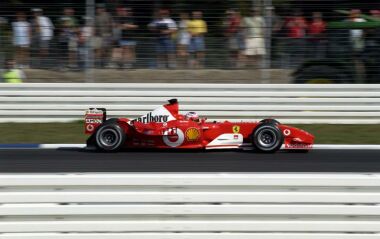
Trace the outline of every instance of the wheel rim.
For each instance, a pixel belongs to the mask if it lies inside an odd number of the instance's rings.
[[[99,136],[99,140],[101,144],[107,147],[111,147],[116,146],[119,140],[119,136],[116,130],[112,129],[106,129],[102,131]]]
[[[266,148],[270,148],[276,145],[277,141],[277,138],[276,133],[269,129],[265,129],[261,131],[260,131],[258,135],[258,142],[261,146]]]

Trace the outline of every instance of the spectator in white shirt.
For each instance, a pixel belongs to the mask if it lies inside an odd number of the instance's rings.
[[[251,12],[250,16],[244,17],[243,24],[245,32],[245,43],[246,47],[245,52],[247,59],[248,66],[256,68],[260,68],[262,65],[262,59],[266,52],[265,45],[265,21],[263,16],[262,16],[259,8],[253,8]]]
[[[24,12],[17,12],[16,15],[16,21],[12,22],[13,38],[13,44],[16,48],[16,62],[18,62],[20,68],[24,68],[28,67],[29,61],[29,57],[30,37],[31,31],[29,22],[26,20],[26,16]]]
[[[32,9],[34,17],[32,24],[33,28],[33,39],[35,42],[35,44],[38,49],[39,53],[40,61],[45,60],[43,61],[47,62],[47,58],[49,55],[49,46],[54,34],[54,26],[51,21],[48,17],[42,15],[42,9]]]
[[[350,39],[352,47],[355,53],[359,53],[363,51],[364,49],[365,43],[364,34],[362,29],[351,29],[350,32]],[[366,22],[366,20],[360,16],[361,14],[361,10],[359,9],[352,9],[350,12],[349,21],[356,22]]]
[[[170,68],[175,68],[175,45],[173,41],[173,35],[177,30],[177,25],[174,20],[170,18],[169,10],[164,9],[160,9],[158,15],[159,18],[150,23],[148,26],[152,32],[156,33],[157,42],[156,49],[158,56],[158,65],[160,68],[168,66]]]

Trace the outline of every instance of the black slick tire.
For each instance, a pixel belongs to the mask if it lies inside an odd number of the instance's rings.
[[[98,150],[110,152],[115,152],[120,150],[124,145],[125,139],[126,141],[126,136],[124,130],[116,123],[110,123],[112,122],[101,125],[98,129],[96,133],[95,134],[95,145]]]
[[[284,139],[284,137],[281,131],[277,125],[278,124],[268,123],[262,123],[255,128],[251,136],[252,146],[253,144],[254,149],[260,152],[269,153],[273,153],[279,150],[281,147],[283,143]]]

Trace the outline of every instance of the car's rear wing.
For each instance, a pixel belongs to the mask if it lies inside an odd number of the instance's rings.
[[[87,134],[91,134],[95,132],[96,128],[97,128],[105,121],[106,121],[107,116],[106,109],[104,108],[89,108],[85,113],[85,133]]]

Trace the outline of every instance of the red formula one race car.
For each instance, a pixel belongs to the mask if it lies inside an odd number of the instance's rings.
[[[200,119],[195,112],[190,112],[185,115],[179,114],[178,107],[178,103],[176,99],[171,99],[168,103],[141,117],[133,120],[126,118],[116,118],[106,119],[106,109],[91,109],[86,111],[85,122],[85,133],[90,135],[87,144],[90,147],[95,146],[97,149],[105,151],[117,151],[123,149],[149,148],[164,149],[174,148],[181,149],[238,149],[249,148],[263,152],[276,152],[283,144],[285,149],[295,149],[308,150],[312,148],[314,136],[309,133],[297,128],[281,124],[275,120],[271,119],[265,119],[259,122],[232,122],[228,121],[220,122],[208,122],[204,119]]]

